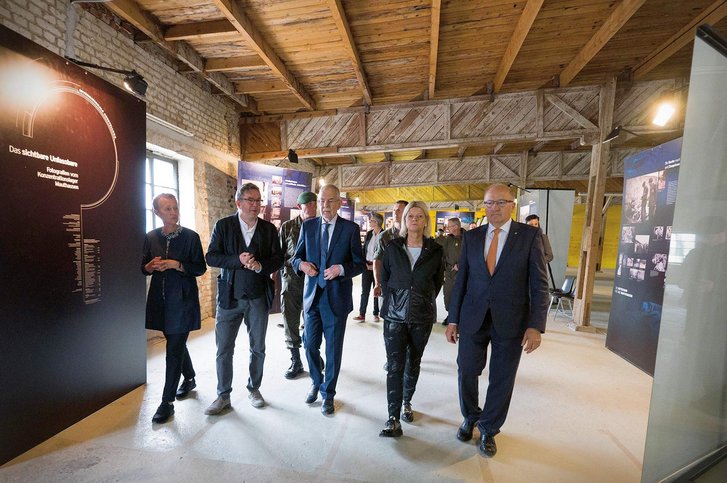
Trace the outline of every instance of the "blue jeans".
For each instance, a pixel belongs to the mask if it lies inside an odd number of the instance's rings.
[[[265,355],[265,340],[268,322],[268,306],[264,296],[253,299],[237,299],[237,307],[230,309],[223,309],[218,304],[217,309],[215,331],[217,350],[216,363],[218,383],[217,394],[228,399],[232,390],[233,368],[233,357],[236,339],[241,324],[244,320],[249,340],[249,376],[247,386],[248,390],[258,389],[261,385]]]

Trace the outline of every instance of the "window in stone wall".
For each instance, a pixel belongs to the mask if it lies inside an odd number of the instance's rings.
[[[179,199],[179,176],[178,161],[171,159],[162,157],[155,153],[147,151],[146,164],[146,184],[145,188],[146,210],[146,232],[150,231],[161,226],[162,224],[160,219],[154,215],[153,210],[152,201],[154,197],[162,193],[170,193]]]

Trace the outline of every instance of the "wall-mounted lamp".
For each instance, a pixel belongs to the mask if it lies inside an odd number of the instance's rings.
[[[636,133],[626,129],[619,125],[615,128],[603,139],[602,144],[610,142],[620,136],[621,132],[625,132],[634,136],[641,136]]]
[[[289,162],[294,164],[298,164],[299,158],[295,150],[293,149],[289,149],[288,152],[287,157]]]
[[[124,87],[129,91],[143,97],[148,87],[148,83],[144,79],[136,70],[125,70],[106,67],[91,63],[84,62],[71,57],[64,57],[68,60],[80,66],[111,72],[117,73],[125,75],[123,83]]]

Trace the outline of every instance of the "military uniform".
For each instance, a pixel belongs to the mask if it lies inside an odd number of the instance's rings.
[[[304,275],[298,275],[290,264],[290,260],[294,255],[303,221],[301,215],[291,220],[285,222],[281,225],[279,237],[284,254],[284,264],[281,270],[281,306],[285,327],[285,341],[288,349],[297,349],[301,347],[300,324],[302,309],[304,282]]]
[[[449,303],[456,278],[458,272],[453,267],[458,263],[461,251],[462,243],[462,235],[456,236],[449,234],[445,236],[437,238],[436,241],[444,248],[445,276],[443,290],[444,295],[445,309],[449,312]]]
[[[374,260],[382,261],[386,245],[395,238],[399,237],[399,230],[395,226],[391,226],[391,227],[387,229],[380,232],[376,239],[376,247],[374,253]]]

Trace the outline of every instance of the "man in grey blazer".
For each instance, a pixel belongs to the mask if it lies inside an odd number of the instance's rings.
[[[487,190],[484,200],[488,223],[465,233],[458,267],[459,269],[450,301],[449,323],[446,333],[447,340],[452,343],[459,341],[458,366],[460,407],[464,420],[457,433],[457,439],[469,442],[476,422],[480,432],[479,449],[485,456],[493,457],[497,450],[494,438],[506,419],[522,350],[529,354],[539,347],[546,323],[548,302],[548,282],[542,240],[539,229],[528,225],[512,221],[511,216],[515,206],[513,196],[506,185],[494,184]],[[478,378],[485,366],[488,346],[491,347],[489,382],[484,408],[480,410],[478,396]]]

